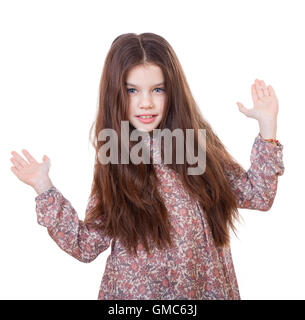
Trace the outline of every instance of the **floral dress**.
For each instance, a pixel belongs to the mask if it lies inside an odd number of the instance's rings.
[[[219,299],[226,300],[240,299],[239,289],[232,259],[230,247],[226,248],[216,247],[208,224],[206,215],[197,202],[193,200],[183,187],[177,173],[163,164],[154,164],[160,183],[158,187],[160,193],[168,210],[170,221],[173,227],[172,238],[175,244],[173,248],[161,250],[155,247],[149,256],[140,243],[138,247],[138,256],[129,255],[119,241],[115,241],[104,234],[103,231],[93,226],[88,227],[78,216],[71,204],[55,186],[52,187],[35,197],[38,223],[47,228],[48,233],[61,249],[80,261],[87,263],[92,261],[101,253],[111,246],[111,252],[107,259],[99,290],[98,299],[140,299],[175,300],[184,299],[215,300]],[[238,202],[238,207],[265,211],[271,209],[277,190],[278,177],[284,173],[283,156],[282,157],[283,146],[279,141],[277,146],[266,142],[262,138],[258,133],[253,144],[250,158],[251,166],[247,172],[241,167],[236,170],[226,170],[226,174]],[[88,202],[86,214],[95,203],[94,195]]]

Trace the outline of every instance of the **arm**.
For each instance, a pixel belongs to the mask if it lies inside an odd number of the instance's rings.
[[[253,144],[250,158],[251,164],[250,168],[247,172],[240,166],[233,169],[227,166],[225,171],[233,191],[236,196],[239,208],[256,209],[254,210],[266,211],[270,209],[273,203],[277,190],[278,176],[283,175],[284,171],[283,156],[283,146],[279,141],[277,146],[264,141],[259,133]]]
[[[100,253],[108,248],[111,240],[101,229],[95,226],[101,221],[89,225],[85,225],[83,221],[79,220],[76,212],[69,201],[65,199],[59,190],[54,187],[49,177],[49,171],[51,163],[49,158],[45,155],[41,164],[24,148],[22,151],[26,159],[14,151],[11,152],[12,156],[11,160],[14,165],[11,169],[18,179],[34,188],[38,195],[35,199],[36,203],[37,220],[40,225],[47,227],[48,233],[60,248],[75,258],[83,262],[90,262],[96,258]],[[86,215],[95,203],[94,197],[89,200],[86,211]]]
[[[109,247],[111,239],[103,234],[103,231],[93,226],[88,227],[83,221],[79,220],[78,216],[71,204],[61,193],[58,189],[53,186],[35,197],[36,205],[37,220],[40,225],[47,227],[48,233],[61,249],[82,262],[88,263],[94,260],[98,255]],[[95,199],[94,197],[89,200],[86,210],[86,215],[94,204]]]

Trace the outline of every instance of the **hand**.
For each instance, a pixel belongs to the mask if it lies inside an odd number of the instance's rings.
[[[277,127],[278,104],[278,100],[274,90],[271,85],[266,86],[265,81],[256,79],[254,83],[251,87],[252,96],[253,102],[253,108],[249,109],[245,108],[243,104],[239,102],[237,102],[238,107],[240,112],[244,114],[248,117],[258,120],[261,134],[264,139],[274,138],[275,140]]]
[[[10,153],[14,156],[10,160],[14,165],[11,169],[13,173],[17,176],[18,179],[34,188],[38,194],[48,189],[53,185],[48,175],[49,170],[51,165],[50,160],[47,156],[43,156],[43,163],[38,163],[34,158],[27,150],[23,149],[22,152],[28,161],[28,162],[20,155],[17,152],[13,151]]]
[[[245,108],[242,103],[238,102],[237,103],[240,111],[248,117],[253,118],[259,121],[270,120],[276,120],[278,113],[278,100],[274,90],[271,85],[266,86],[265,81],[256,79],[254,83],[251,87],[252,96],[253,102],[253,108],[249,109]]]

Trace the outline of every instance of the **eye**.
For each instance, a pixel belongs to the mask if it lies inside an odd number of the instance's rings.
[[[166,91],[162,88],[156,88],[155,90],[159,89],[163,91]]]
[[[127,92],[130,93],[129,89],[130,90],[136,90],[133,88],[127,89]]]
[[[134,88],[128,88],[127,91],[129,93],[134,93],[134,91],[129,91],[132,90],[137,90]],[[156,88],[153,90],[158,90],[165,91],[163,88]],[[160,91],[159,92],[160,94]]]

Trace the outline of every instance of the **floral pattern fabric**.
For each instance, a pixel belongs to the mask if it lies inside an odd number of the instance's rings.
[[[80,261],[87,263],[91,262],[111,245],[111,253],[107,258],[106,264],[99,290],[98,299],[138,299],[177,300],[182,299],[233,300],[240,299],[239,289],[232,259],[230,247],[224,248],[216,247],[208,224],[206,215],[197,202],[193,200],[183,187],[177,173],[161,163],[154,164],[160,183],[158,187],[160,193],[168,210],[170,221],[173,227],[172,238],[175,244],[173,248],[161,250],[154,248],[149,256],[140,243],[138,247],[138,258],[134,255],[129,255],[119,241],[115,241],[93,226],[88,227],[78,216],[71,204],[55,186],[52,187],[35,197],[37,218],[38,223],[47,228],[48,233],[61,249]],[[279,141],[278,145],[273,145],[263,140],[259,133],[255,139],[250,156],[251,164],[250,169],[246,172],[241,166],[235,169],[227,167],[225,171],[233,191],[236,196],[239,208],[244,208],[265,211],[271,208],[277,191],[278,176],[284,174],[283,155],[283,146]],[[95,203],[95,197],[91,197],[88,202],[86,214]]]

